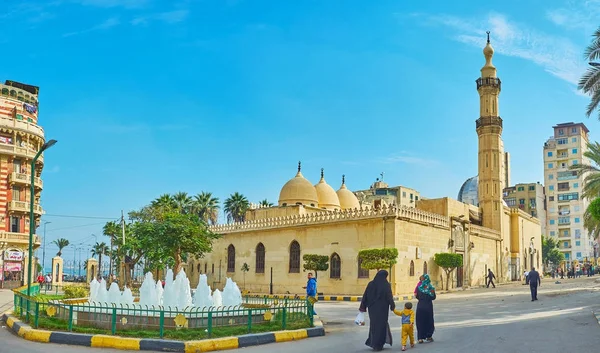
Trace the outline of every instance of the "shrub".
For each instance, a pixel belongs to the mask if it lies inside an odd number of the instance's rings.
[[[361,260],[361,266],[363,269],[372,270],[388,269],[392,266],[397,263],[397,259],[399,254],[397,248],[384,248],[380,249],[368,249],[359,251],[359,257]]]
[[[79,286],[70,285],[64,287],[64,291],[65,299],[79,298],[83,298],[88,297],[89,293],[87,289],[85,287]]]

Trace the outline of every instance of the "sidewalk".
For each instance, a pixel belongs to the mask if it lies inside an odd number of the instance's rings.
[[[13,305],[13,294],[12,290],[6,289],[0,289],[0,315],[5,312],[11,310]]]

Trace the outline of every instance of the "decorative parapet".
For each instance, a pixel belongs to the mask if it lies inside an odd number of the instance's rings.
[[[393,217],[410,221],[414,221],[434,226],[449,228],[449,221],[447,217],[433,213],[424,211],[409,207],[403,206],[399,208],[393,205],[391,206],[383,206],[379,208],[368,208],[326,211],[301,215],[295,215],[262,219],[256,220],[211,226],[210,230],[215,233],[222,234],[228,233],[281,228],[318,224],[322,224],[378,218]]]
[[[488,228],[475,225],[472,224],[468,227],[470,227],[470,233],[477,236],[490,239],[497,240],[501,240],[501,233],[498,231]]]

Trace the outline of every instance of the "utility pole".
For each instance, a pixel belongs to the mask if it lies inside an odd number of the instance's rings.
[[[42,265],[43,269],[42,270],[43,273],[46,272],[45,269],[45,255],[46,237],[46,225],[52,222],[50,221],[45,221],[44,224],[43,246]]]
[[[123,289],[126,284],[127,280],[127,273],[126,269],[127,269],[125,262],[125,257],[126,259],[125,253],[123,252],[121,260],[121,266],[123,282],[122,281]],[[121,211],[121,215],[122,235],[122,242],[121,246],[125,246],[125,224],[124,213],[122,209]]]

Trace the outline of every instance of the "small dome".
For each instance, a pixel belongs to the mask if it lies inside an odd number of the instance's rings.
[[[479,206],[478,192],[478,176],[476,176],[466,180],[461,187],[458,196],[458,201],[468,204],[473,204],[471,205]]]
[[[314,207],[318,207],[318,198],[316,188],[301,174],[301,166],[299,162],[298,171],[295,177],[288,181],[283,187],[280,192],[279,200],[278,202],[279,206],[290,206],[300,204]]]
[[[330,210],[340,209],[340,201],[335,191],[331,186],[327,184],[324,178],[323,169],[321,169],[321,178],[319,182],[314,187],[317,193],[318,199],[319,208],[322,208]]]
[[[360,204],[355,194],[348,189],[345,184],[345,178],[343,175],[342,180],[342,184],[339,190],[336,192],[339,199],[341,208],[344,209],[360,209]]]
[[[486,58],[489,57],[493,56],[494,52],[494,50],[490,43],[488,42],[484,48],[483,51],[483,53]]]

